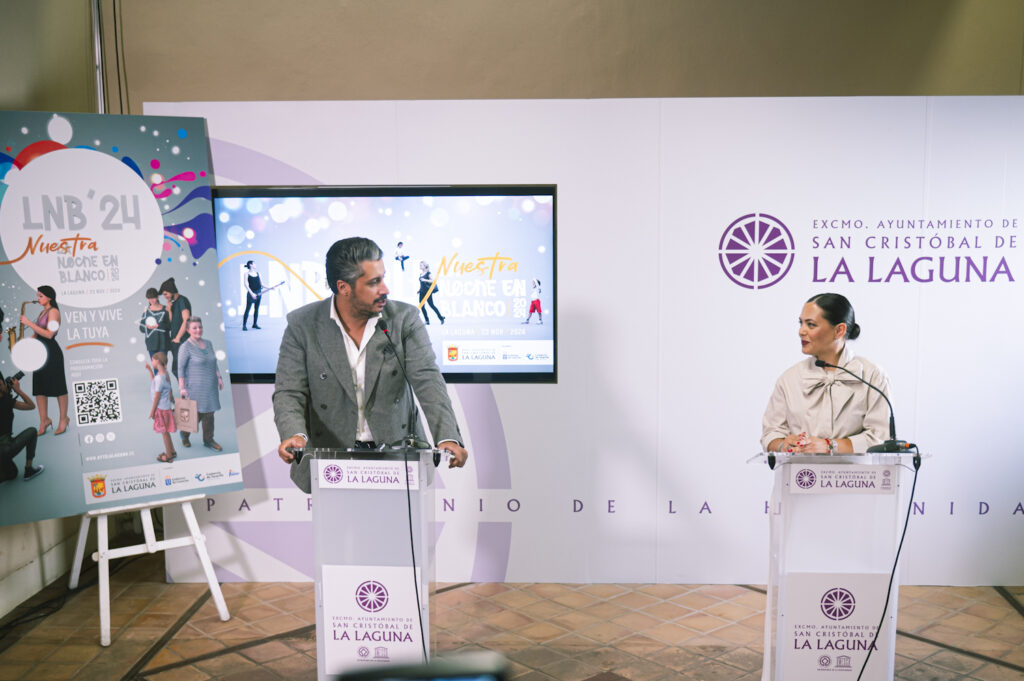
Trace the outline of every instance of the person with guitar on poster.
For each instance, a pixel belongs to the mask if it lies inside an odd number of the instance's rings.
[[[248,330],[247,323],[249,312],[253,309],[253,323],[251,328],[257,330],[262,329],[258,324],[258,318],[262,295],[281,286],[284,282],[268,287],[264,287],[259,274],[254,265],[254,261],[250,260],[245,263],[245,269],[242,274],[242,283],[246,293],[246,305],[244,309],[242,331]]]

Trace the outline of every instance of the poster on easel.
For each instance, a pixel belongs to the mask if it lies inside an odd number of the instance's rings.
[[[0,359],[0,526],[79,514],[87,510],[179,497],[199,491],[214,493],[243,487],[219,293],[205,120],[196,118],[0,111],[0,307],[3,335]],[[198,433],[178,428],[189,423]]]

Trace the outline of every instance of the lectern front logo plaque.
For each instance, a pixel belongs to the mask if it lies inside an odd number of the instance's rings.
[[[362,583],[357,587],[355,595],[356,601],[360,608],[371,613],[380,611],[387,606],[389,599],[389,595],[388,591],[384,585],[374,580],[369,580]]]
[[[855,609],[856,603],[853,594],[849,591],[843,588],[836,587],[828,590],[822,597],[820,603],[821,610],[824,615],[832,620],[838,621],[846,619],[852,615]]]
[[[809,489],[813,487],[816,481],[816,475],[811,469],[803,469],[796,473],[796,484],[803,489]]]
[[[339,465],[331,464],[324,467],[324,476],[325,480],[331,483],[338,483],[342,481],[344,474],[343,470]]]

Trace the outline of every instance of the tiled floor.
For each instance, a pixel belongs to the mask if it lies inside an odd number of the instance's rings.
[[[764,594],[758,587],[725,585],[511,584],[440,584],[431,601],[434,654],[480,649],[496,650],[509,658],[511,677],[519,681],[727,681],[760,679]],[[204,585],[164,583],[161,555],[124,560],[112,578],[112,646],[100,647],[96,585],[87,586],[72,594],[62,594],[63,584],[54,585],[9,615],[0,626],[0,680],[155,681],[264,681],[316,679],[313,585],[286,583],[231,583],[222,588],[233,618],[222,623]],[[908,681],[1003,681],[1024,679],[1024,587],[1006,588],[903,587],[900,592],[896,678]],[[19,624],[22,617],[43,615]]]

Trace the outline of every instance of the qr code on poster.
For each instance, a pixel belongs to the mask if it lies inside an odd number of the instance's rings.
[[[74,408],[78,425],[83,426],[122,422],[121,400],[117,378],[105,379],[73,382]]]

